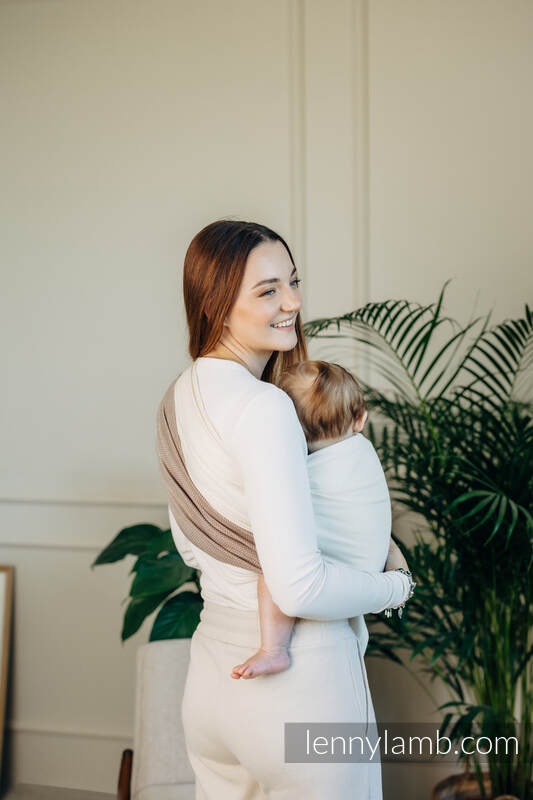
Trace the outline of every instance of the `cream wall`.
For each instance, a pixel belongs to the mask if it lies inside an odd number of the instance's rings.
[[[0,76],[2,96],[2,308],[6,413],[2,417],[0,562],[15,565],[14,644],[8,716],[10,781],[114,791],[121,750],[132,744],[135,650],[148,639],[149,626],[122,646],[119,638],[132,561],[90,570],[90,562],[122,527],[143,520],[166,526],[165,504],[154,455],[154,412],[165,388],[186,362],[185,327],[179,296],[179,278],[185,250],[192,236],[209,221],[225,216],[260,220],[286,235],[303,273],[307,318],[344,312],[369,299],[406,296],[423,301],[434,299],[445,278],[456,277],[449,291],[449,311],[463,318],[494,305],[497,317],[519,313],[524,300],[533,300],[532,154],[533,116],[531,104],[533,5],[527,0],[327,0],[218,1],[142,0],[0,0]],[[386,662],[367,662],[376,708],[383,719],[424,719],[431,707],[412,678]],[[431,785],[449,769],[384,767],[385,798],[428,797]]]

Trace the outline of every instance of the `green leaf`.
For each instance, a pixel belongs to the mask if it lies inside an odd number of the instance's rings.
[[[155,620],[150,637],[150,641],[168,639],[191,638],[200,620],[200,613],[203,606],[203,602],[200,594],[188,591],[184,591],[170,598],[161,609]]]
[[[447,730],[450,723],[453,718],[453,713],[447,713],[444,718],[440,726],[439,727],[439,733],[441,737],[445,736],[446,734],[446,730]]]
[[[483,499],[476,504],[472,509],[460,517],[460,521],[463,522],[471,516],[475,514],[489,503],[493,502],[493,493],[486,491],[478,491],[476,492],[469,492],[452,502],[450,506],[450,511],[454,509],[460,502],[464,502],[469,499],[475,496],[483,496]]]
[[[178,553],[165,555],[159,558],[146,558],[139,561],[136,574],[130,592],[131,597],[145,597],[150,595],[159,594],[168,590],[175,590],[185,583],[192,580],[196,571],[191,567],[185,564],[180,555]]]
[[[159,534],[151,538],[148,543],[143,555],[150,556],[157,556],[164,553],[171,553],[175,554],[178,552],[170,529],[163,531]]]
[[[125,613],[121,638],[123,642],[137,632],[146,618],[156,610],[156,609],[172,591],[172,588],[167,591],[145,597],[135,597],[131,598]]]
[[[485,546],[491,541],[496,534],[501,525],[506,513],[508,504],[508,498],[503,495],[499,499],[499,510],[497,518],[491,533],[488,538],[485,542]]]
[[[511,502],[511,523],[507,532],[506,545],[508,544],[516,525],[518,518],[518,511],[517,507],[515,503]]]
[[[161,529],[154,525],[150,524],[139,524],[122,529],[111,542],[99,555],[91,565],[92,568],[97,565],[111,563],[115,562],[123,558],[127,555],[139,555],[145,552],[154,538],[159,537],[162,533]]]

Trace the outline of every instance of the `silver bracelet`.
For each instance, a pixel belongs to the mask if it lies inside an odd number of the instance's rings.
[[[397,568],[392,571],[398,571],[406,575],[408,579],[409,583],[409,593],[405,601],[398,606],[393,608],[398,608],[398,616],[401,620],[404,605],[413,595],[416,582],[413,581],[411,572],[403,568]],[[384,612],[386,617],[388,618],[392,617],[393,606],[392,608],[387,608]]]

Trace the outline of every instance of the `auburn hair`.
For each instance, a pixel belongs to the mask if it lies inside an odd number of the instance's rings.
[[[222,336],[224,321],[235,303],[243,278],[248,257],[251,251],[260,244],[267,241],[280,241],[286,249],[293,265],[295,264],[290,248],[281,236],[266,226],[249,221],[222,219],[209,224],[193,237],[185,256],[183,274],[183,294],[189,334],[189,354],[193,360],[206,354],[214,348]],[[274,351],[266,365],[261,380],[277,384],[281,372],[292,364],[307,358],[307,350],[300,313],[298,312],[295,323],[295,331],[297,335],[297,345],[290,351]]]
[[[308,442],[314,442],[323,439],[337,438],[345,435],[350,425],[364,414],[366,406],[361,388],[352,374],[340,365],[318,360],[306,360],[291,366],[282,373],[278,385],[292,398],[298,416]]]

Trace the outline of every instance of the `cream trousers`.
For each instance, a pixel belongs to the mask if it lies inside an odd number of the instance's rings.
[[[196,779],[196,800],[333,800],[382,800],[381,763],[285,763],[284,722],[375,722],[375,717],[360,645],[347,620],[322,621],[297,619],[290,644],[291,665],[286,671],[247,680],[230,678],[231,668],[255,653],[261,641],[257,611],[243,611],[205,601],[200,622],[191,640],[191,654],[183,698],[182,715],[187,751]]]

